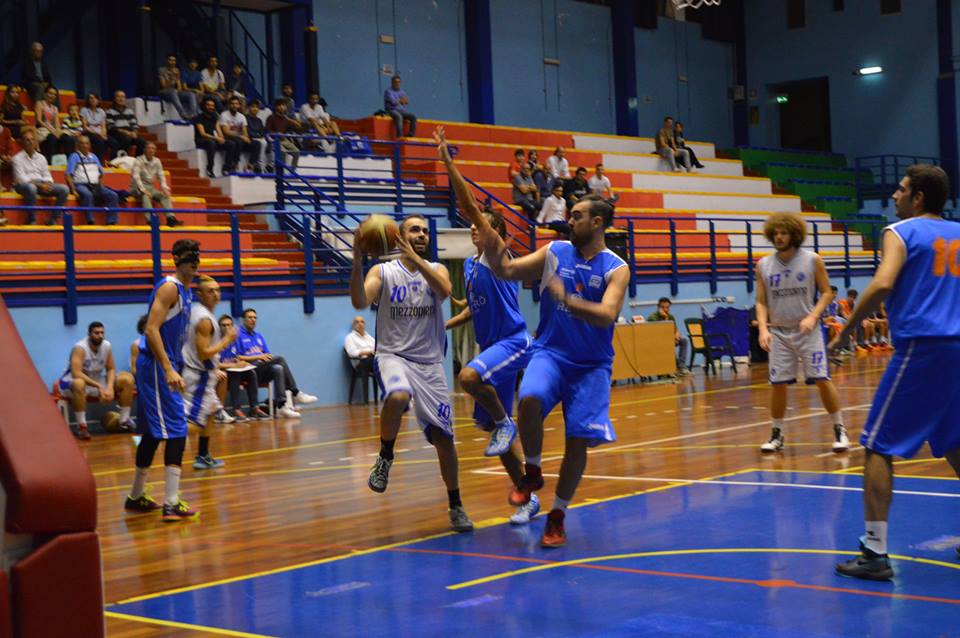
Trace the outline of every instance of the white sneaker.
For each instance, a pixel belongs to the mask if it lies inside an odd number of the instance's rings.
[[[845,427],[841,425],[834,425],[835,439],[832,445],[832,450],[835,452],[842,452],[849,449],[850,443]]]
[[[279,418],[294,419],[301,419],[301,414],[292,408],[285,405],[277,410],[276,413]]]
[[[234,423],[237,419],[231,415],[225,410],[221,408],[217,414],[215,419],[218,423],[227,424]]]
[[[772,428],[771,436],[769,440],[761,445],[761,451],[765,453],[770,453],[782,450],[784,446],[784,439],[779,428]]]
[[[296,404],[301,405],[311,404],[318,401],[318,397],[306,393],[300,390],[294,397]]]
[[[536,494],[531,494],[531,500],[524,505],[520,506],[517,510],[509,519],[510,523],[514,525],[521,525],[528,524],[536,515],[540,509],[540,505],[539,500]]]

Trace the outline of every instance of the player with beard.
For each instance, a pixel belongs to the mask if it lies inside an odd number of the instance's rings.
[[[768,218],[764,225],[764,234],[777,251],[760,259],[757,265],[757,283],[756,306],[760,346],[770,353],[768,373],[772,389],[771,405],[772,431],[769,440],[760,446],[763,452],[777,452],[784,448],[784,419],[787,406],[786,386],[796,382],[799,360],[807,385],[816,384],[823,404],[834,425],[833,452],[843,452],[850,446],[836,389],[830,378],[820,318],[833,297],[826,268],[820,255],[801,247],[806,235],[806,223],[798,214],[776,213]]]
[[[381,448],[368,478],[369,489],[379,493],[385,492],[394,456],[394,447],[403,416],[413,399],[416,418],[426,438],[436,449],[442,478],[447,488],[451,529],[460,532],[472,531],[473,524],[462,505],[458,480],[458,458],[454,443],[453,416],[443,362],[446,350],[446,332],[442,309],[443,300],[450,296],[452,288],[447,268],[441,264],[427,261],[430,236],[428,222],[421,216],[411,215],[400,223],[397,244],[401,254],[397,260],[381,262],[369,270],[365,278],[362,272],[363,256],[358,236],[354,240],[354,255],[350,286],[352,304],[358,311],[377,304],[375,370],[384,400],[380,418]]]

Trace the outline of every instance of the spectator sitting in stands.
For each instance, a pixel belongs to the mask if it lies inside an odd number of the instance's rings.
[[[184,89],[194,94],[198,107],[198,112],[201,106],[203,91],[201,84],[202,82],[202,74],[199,68],[199,64],[197,58],[190,58],[188,62],[187,67],[182,73],[182,85]]]
[[[375,338],[365,330],[365,319],[361,316],[356,316],[352,323],[352,331],[345,337],[344,348],[353,368],[366,375],[372,372],[375,349]]]
[[[74,151],[75,141],[73,137],[63,130],[60,123],[59,94],[55,87],[49,86],[44,93],[43,99],[37,102],[35,106],[37,125],[37,132],[41,151],[51,164],[52,158],[58,151],[68,155]]]
[[[12,172],[12,163],[13,139],[9,128],[0,124],[0,175]],[[0,226],[6,225],[8,220],[0,209]],[[0,183],[0,190],[4,186]]]
[[[210,98],[214,99],[216,110],[219,112],[223,110],[224,101],[227,97],[224,73],[218,69],[218,60],[216,56],[210,56],[207,65],[201,72],[201,80],[200,87],[203,92],[203,100]]]
[[[688,167],[691,166],[702,170],[705,167],[697,158],[693,148],[686,145],[683,133],[683,122],[677,121],[674,125],[673,134],[674,132],[674,140],[677,148],[686,151],[689,156],[689,162]]]
[[[666,297],[661,297],[658,301],[657,310],[647,317],[647,321],[669,321],[673,323],[675,330],[675,346],[677,349],[676,364],[679,377],[689,375],[689,371],[686,366],[686,357],[688,346],[688,339],[680,334],[675,317],[670,312],[670,308],[672,304],[671,300]]]
[[[40,42],[32,42],[30,56],[23,63],[21,69],[21,82],[28,90],[34,101],[40,101],[46,90],[52,83],[52,78],[48,66],[43,59],[44,47]]]
[[[590,188],[586,178],[587,172],[584,167],[577,167],[574,177],[563,182],[563,191],[564,197],[567,203],[568,210],[572,208],[578,201],[590,193]]]
[[[182,81],[181,72],[177,65],[177,57],[172,54],[167,56],[166,66],[159,69],[158,76],[160,88],[159,94],[162,99],[173,104],[174,107],[182,120],[188,121],[198,113],[197,98],[197,93],[186,88]]]
[[[829,340],[832,340],[842,329],[845,324],[845,319],[841,316],[840,307],[840,303],[837,299],[839,289],[835,286],[831,286],[831,290],[833,295],[833,300],[827,305],[822,316],[822,323],[827,327]],[[842,353],[849,354],[849,350],[845,348],[841,348]]]
[[[229,404],[232,410],[232,418],[238,422],[244,422],[254,419],[270,419],[269,415],[258,406],[258,384],[255,368],[247,362],[240,360],[237,341],[236,341],[220,352],[220,368],[227,373]],[[221,334],[225,334],[234,327],[233,318],[228,314],[222,314],[218,320]],[[249,410],[246,414],[240,407],[240,387],[245,384]],[[221,417],[222,422],[228,420]]]
[[[384,112],[393,119],[395,126],[396,139],[403,137],[403,120],[409,121],[408,137],[414,137],[415,133],[417,120],[416,116],[409,112],[406,108],[409,103],[409,99],[406,93],[401,88],[401,79],[399,75],[394,75],[391,80],[391,87],[385,90],[384,95]]]
[[[275,135],[295,134],[294,125],[298,123],[287,115],[287,106],[288,102],[283,98],[277,98],[274,103],[273,113],[267,118],[266,125],[266,132],[269,140],[270,136]],[[296,170],[300,154],[300,150],[295,139],[287,137],[280,137],[280,145],[283,151],[289,153],[292,157],[290,165],[292,169]],[[273,164],[272,159],[269,164]]]
[[[535,174],[538,169],[541,170],[545,170],[543,166],[539,161],[538,151],[532,148],[527,154],[527,162],[531,167],[531,169]]]
[[[872,342],[868,342],[868,346],[881,350],[890,351],[893,349],[889,342],[889,326],[884,302],[881,302],[880,307],[869,316],[865,321],[871,325],[873,336],[874,338]]]
[[[74,143],[78,137],[84,133],[84,122],[80,114],[80,106],[76,103],[72,103],[68,108],[67,114],[61,122],[61,129],[68,135],[74,138]]]
[[[151,141],[146,144],[144,154],[136,158],[131,173],[131,183],[130,188],[131,194],[139,198],[139,202],[142,208],[152,208],[157,205],[166,210],[166,222],[169,227],[175,227],[183,224],[172,211],[171,192],[166,180],[161,160],[156,155],[156,144]],[[147,213],[145,217],[148,225],[151,221],[151,214]]]
[[[305,393],[297,388],[296,382],[283,356],[275,356],[271,354],[263,336],[254,330],[257,324],[257,312],[250,307],[243,311],[243,324],[238,337],[239,350],[238,359],[255,365],[258,381],[264,383],[273,380],[275,387],[275,397],[280,408],[276,414],[284,418],[299,418],[300,414],[294,408],[295,403],[302,405],[317,402],[317,397]],[[287,404],[287,390],[294,401]]]
[[[23,197],[23,206],[34,207],[38,196],[55,198],[57,209],[51,211],[47,225],[55,225],[59,219],[60,213],[59,208],[65,205],[69,190],[66,185],[54,183],[45,157],[37,151],[36,130],[32,127],[24,127],[21,132],[20,143],[23,149],[12,158],[14,177],[14,190]],[[27,225],[33,225],[36,219],[36,210],[29,210],[27,214]]]
[[[93,152],[103,159],[108,140],[108,136],[106,122],[106,113],[100,105],[98,95],[94,93],[89,93],[86,98],[85,106],[80,110],[80,115],[84,123],[84,132],[90,140]]]
[[[77,140],[77,151],[71,154],[68,160],[65,180],[72,194],[76,195],[79,207],[92,207],[94,204],[108,208],[106,225],[116,225],[118,214],[119,198],[116,192],[102,184],[103,169],[99,159],[96,155],[90,152],[91,147],[89,139],[85,136],[80,136]],[[94,224],[93,211],[87,210],[85,214],[87,223]]]
[[[245,110],[247,97],[252,91],[242,64],[238,62],[233,65],[231,75],[226,84],[227,95],[239,97],[241,101],[241,110]]]
[[[537,215],[536,224],[545,225],[556,231],[565,235],[569,235],[570,229],[567,219],[567,208],[565,199],[563,197],[563,185],[560,181],[553,182],[553,188],[550,195],[544,199],[538,217]]]
[[[114,359],[110,342],[105,339],[105,331],[102,323],[95,321],[89,325],[87,337],[77,342],[73,347],[70,354],[67,369],[58,381],[60,396],[71,401],[78,425],[77,438],[86,440],[90,438],[86,417],[87,397],[98,397],[100,402],[111,403],[116,399],[120,409],[120,428],[129,432],[135,429],[130,419],[130,415],[134,389],[134,378],[127,372],[116,373]]]
[[[143,154],[145,141],[139,134],[139,126],[135,112],[127,106],[125,93],[119,90],[115,92],[112,107],[106,111],[106,119],[108,135],[113,158],[117,156],[120,150],[129,151],[129,147],[134,147],[137,155]]]
[[[260,147],[258,154],[259,159],[256,163],[255,172],[264,172],[264,167],[266,163],[266,171],[271,173],[273,172],[272,159],[272,155],[270,155],[266,138],[266,127],[264,121],[259,117],[260,104],[258,100],[251,100],[248,106],[247,130],[248,135],[252,142]]]
[[[565,152],[563,148],[558,146],[552,155],[547,159],[546,166],[547,171],[551,180],[566,179],[570,179],[569,166],[568,160],[564,156]]]
[[[673,118],[668,116],[663,119],[663,126],[658,132],[655,140],[656,152],[669,162],[672,171],[677,172],[683,172],[684,168],[689,173],[691,165],[688,150],[677,148],[673,132]]]
[[[224,167],[237,162],[239,153],[234,142],[225,139],[213,98],[208,97],[203,100],[201,113],[193,119],[195,130],[195,141],[196,147],[205,151],[206,155],[206,173],[209,178],[215,178],[214,170],[215,154],[219,149],[225,152]],[[223,175],[228,171],[222,170]]]
[[[248,134],[246,117],[241,111],[241,99],[235,95],[228,98],[228,109],[221,114],[219,120],[222,132],[227,142],[232,141],[236,147],[233,161],[228,165],[224,166],[223,174],[237,171],[240,153],[245,151],[249,153],[249,158],[255,172],[259,173],[259,154],[261,150],[261,146],[251,140]]]
[[[508,167],[508,180],[511,184],[517,175],[521,173],[523,166],[527,164],[525,157],[525,153],[523,149],[516,149],[514,155],[514,160]],[[531,166],[531,177],[535,169]]]
[[[0,114],[0,124],[9,128],[12,136],[16,139],[20,137],[20,128],[27,125],[27,121],[23,118],[24,106],[20,101],[21,87],[14,85],[9,85],[5,93]]]
[[[308,95],[308,102],[302,105],[299,113],[301,122],[306,126],[312,127],[318,136],[332,136],[341,137],[340,129],[323,107],[319,93],[312,91]]]
[[[513,203],[521,207],[529,219],[534,220],[540,207],[540,193],[532,178],[529,166],[527,165],[522,168],[520,173],[514,177],[512,188],[512,199]]]
[[[281,88],[282,96],[276,99],[284,101],[286,108],[286,116],[289,121],[288,126],[293,129],[289,133],[299,133],[302,129],[302,125],[298,118],[298,114],[294,97],[294,89],[292,84],[288,83],[284,83]]]
[[[595,175],[590,178],[588,182],[591,193],[601,197],[612,205],[619,199],[619,196],[613,192],[610,180],[604,173],[604,167],[602,163],[595,166]]]

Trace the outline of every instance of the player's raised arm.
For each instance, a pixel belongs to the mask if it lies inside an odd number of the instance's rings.
[[[461,212],[481,231],[484,225],[489,226],[488,222],[482,214],[466,182],[455,165],[449,151],[448,145],[446,141],[444,127],[438,126],[434,131],[434,140],[437,144],[438,153],[447,170],[451,185],[455,191]]]
[[[566,290],[562,281],[556,277],[548,283],[547,289],[557,302],[565,305],[572,315],[593,325],[601,327],[606,327],[617,321],[624,299],[630,276],[629,267],[624,266],[617,269],[610,274],[610,279],[600,302],[593,302],[574,295],[567,294]]]
[[[362,270],[363,254],[359,246],[359,236],[355,234],[353,246],[354,250],[350,282],[350,294],[353,307],[358,310],[368,308],[380,295],[382,283],[380,267],[375,267],[370,270],[364,279]]]

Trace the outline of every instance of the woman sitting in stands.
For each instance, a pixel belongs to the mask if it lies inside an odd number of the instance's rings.
[[[93,153],[103,160],[107,142],[106,113],[100,105],[98,94],[90,93],[87,96],[85,106],[80,109],[80,116],[84,123],[84,133],[90,140]]]
[[[678,149],[685,149],[688,151],[692,167],[700,169],[704,168],[704,164],[700,163],[695,154],[694,149],[686,145],[683,133],[683,122],[677,121],[674,126],[674,137],[676,145]]]
[[[42,154],[47,158],[48,162],[52,163],[52,157],[59,151],[65,155],[69,155],[74,152],[76,144],[74,137],[62,129],[60,122],[59,95],[57,89],[51,86],[45,90],[43,99],[36,103],[35,107],[38,137]]]
[[[9,129],[13,138],[19,139],[20,133],[20,127],[28,124],[23,118],[24,106],[20,101],[20,97],[22,89],[18,86],[12,85],[7,87],[0,111],[0,124]]]

